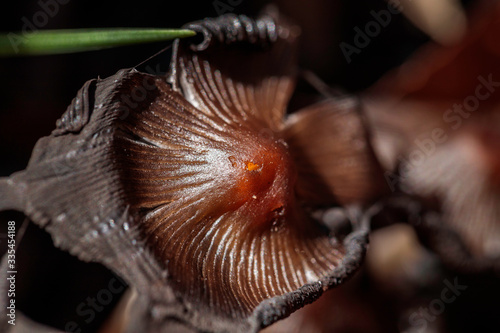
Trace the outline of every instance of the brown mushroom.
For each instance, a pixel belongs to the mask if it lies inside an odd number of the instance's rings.
[[[353,99],[329,99],[286,117],[286,106],[294,88],[296,65],[295,47],[299,32],[297,28],[268,13],[255,21],[243,16],[230,15],[186,25],[204,36],[200,44],[190,40],[176,41],[168,78],[141,73],[134,69],[121,70],[111,78],[87,81],[51,135],[38,141],[27,169],[0,181],[1,209],[12,208],[22,210],[36,223],[49,231],[57,245],[84,259],[103,263],[122,276],[140,294],[133,312],[135,329],[166,331],[180,322],[190,329],[208,331],[251,331],[270,324],[317,298],[326,290],[340,283],[354,272],[362,258],[367,240],[367,218],[360,216],[350,222],[352,230],[346,235],[331,232],[311,216],[311,211],[320,207],[356,204],[365,208],[385,190],[381,169],[371,149],[364,121]]]
[[[386,178],[396,192],[400,190],[419,199],[424,207],[420,218],[415,221],[422,235],[433,249],[437,250],[449,264],[470,271],[500,268],[500,188],[498,184],[499,129],[500,73],[497,64],[500,55],[498,43],[494,32],[499,29],[500,6],[496,3],[485,2],[478,5],[470,18],[470,28],[462,40],[454,46],[445,47],[431,44],[425,47],[402,66],[388,75],[366,93],[365,104],[374,135],[374,146],[381,161],[387,169],[395,171],[386,173]]]

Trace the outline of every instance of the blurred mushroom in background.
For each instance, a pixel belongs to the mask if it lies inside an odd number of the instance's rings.
[[[426,229],[430,244],[446,257],[447,261],[458,267],[464,265],[464,269],[478,267],[498,269],[500,257],[500,188],[498,184],[500,145],[500,69],[497,65],[500,55],[498,51],[499,43],[494,36],[500,25],[500,7],[497,2],[482,2],[471,14],[468,33],[456,45],[445,47],[431,44],[422,48],[404,64],[364,93],[366,110],[372,124],[375,148],[380,159],[387,169],[386,179],[394,191],[399,190],[422,199],[423,206],[435,213],[425,213],[419,223],[420,230]],[[461,245],[448,240],[455,237]],[[442,231],[436,236],[437,229]]]

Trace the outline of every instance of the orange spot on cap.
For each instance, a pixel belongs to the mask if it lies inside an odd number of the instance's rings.
[[[260,167],[259,165],[252,162],[248,162],[247,165],[247,170],[250,171],[255,171],[259,169]]]

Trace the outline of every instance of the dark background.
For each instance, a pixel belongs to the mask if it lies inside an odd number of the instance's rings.
[[[25,168],[34,145],[41,136],[49,135],[58,119],[84,82],[97,76],[107,77],[122,68],[133,67],[165,47],[170,43],[150,44],[65,55],[30,57],[0,58],[0,176],[7,176],[14,172]],[[359,92],[368,87],[390,69],[400,64],[429,39],[400,14],[392,16],[392,22],[358,55],[353,55],[353,61],[348,65],[338,45],[343,41],[352,44],[355,26],[362,27],[373,19],[369,11],[387,8],[387,4],[380,0],[339,0],[289,1],[281,0],[276,3],[282,11],[298,23],[303,31],[300,58],[300,67],[312,70],[327,83],[353,93]],[[113,275],[100,265],[80,263],[70,256],[52,247],[50,237],[35,226],[29,225],[18,254],[19,267],[17,300],[20,308],[33,319],[63,329],[68,321],[76,321],[84,332],[95,332],[120,298],[118,294],[99,314],[97,318],[88,323],[74,311],[79,304],[106,287]],[[178,28],[188,22],[219,15],[213,1],[99,1],[91,0],[83,1],[69,0],[68,4],[60,5],[57,14],[50,18],[44,29],[119,27],[139,27]],[[23,29],[23,16],[32,21],[33,15],[41,9],[39,1],[10,1],[4,3],[0,15],[0,28],[4,33]],[[265,6],[265,1],[232,1],[241,3],[232,8],[231,13],[253,16]],[[1,228],[5,226],[4,220],[14,219],[20,227],[24,217],[16,212],[0,213]],[[151,61],[163,71],[167,70],[169,55],[168,50]],[[459,324],[453,331],[470,327]],[[491,304],[483,300],[481,308]],[[484,286],[483,294],[489,293]],[[465,6],[473,1],[464,1]],[[397,322],[391,329],[396,330]],[[231,1],[221,0],[223,4]]]

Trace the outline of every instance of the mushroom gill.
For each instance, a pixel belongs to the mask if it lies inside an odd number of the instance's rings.
[[[229,125],[214,117],[198,118],[199,111],[187,103],[163,81],[157,80],[158,94],[148,109],[130,115],[122,128],[126,131],[134,131],[142,140],[120,139],[115,143],[125,154],[121,163],[127,164],[122,181],[130,188],[132,208],[142,213],[141,227],[156,255],[166,266],[175,288],[195,300],[205,300],[213,308],[226,313],[238,309],[247,314],[264,299],[292,291],[323,276],[338,263],[343,251],[342,246],[332,246],[327,236],[297,205],[294,192],[296,172],[284,139],[277,137],[263,137],[253,130]]]
[[[193,302],[202,302],[219,314],[230,314],[234,317],[247,317],[256,306],[266,299],[292,292],[307,284],[326,278],[341,262],[346,252],[344,245],[308,214],[307,207],[369,201],[380,190],[382,177],[368,142],[363,123],[352,100],[342,101],[330,100],[310,107],[285,120],[285,109],[294,86],[296,28],[266,17],[257,23],[242,17],[230,16],[224,18],[230,27],[245,26],[233,40],[217,40],[217,36],[233,30],[206,20],[186,26],[205,34],[205,40],[199,45],[178,41],[175,47],[168,83],[159,77],[154,78],[156,90],[118,125],[124,134],[115,139],[114,148],[121,153],[118,157],[123,182],[126,186],[131,209],[139,216],[138,225],[158,261],[166,267],[174,290]],[[142,80],[142,74],[137,73],[122,85],[116,96],[129,95]],[[315,185],[318,195],[311,195]]]
[[[461,237],[469,254],[477,261],[484,260],[493,260],[498,262],[500,255],[500,244],[498,240],[500,236],[500,187],[496,180],[498,176],[499,137],[490,124],[486,127],[476,124],[464,130],[448,143],[437,149],[435,153],[422,163],[418,168],[410,166],[407,176],[407,184],[413,193],[428,199],[436,198],[441,205],[441,209],[443,222]]]

